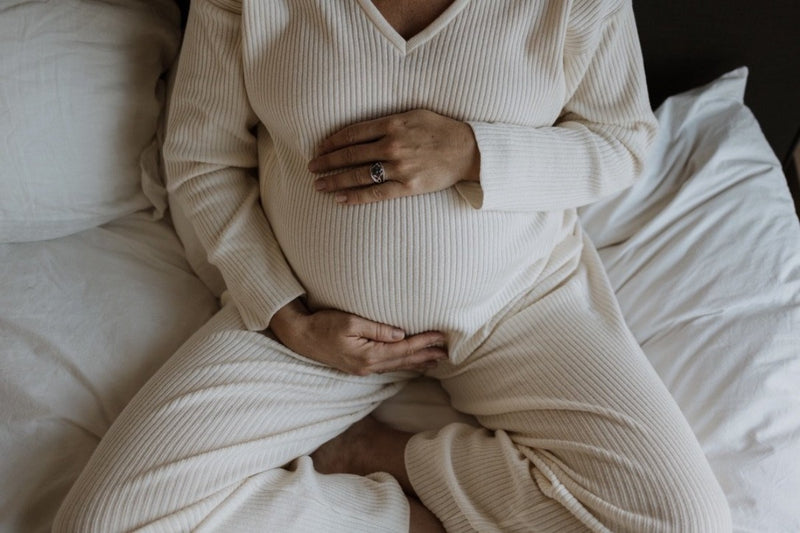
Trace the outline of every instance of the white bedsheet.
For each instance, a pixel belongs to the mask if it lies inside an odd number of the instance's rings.
[[[800,229],[778,164],[749,112],[740,104],[747,72],[738,71],[710,86],[669,101],[659,112],[661,131],[644,178],[631,190],[582,211],[584,223],[598,245],[633,332],[690,420],[731,502],[737,532],[800,532],[800,514],[795,503],[800,493],[800,304]],[[217,309],[213,295],[191,272],[171,227],[141,214],[58,240],[0,246],[0,532],[47,532],[55,510],[107,427],[146,378]],[[408,430],[434,428],[461,416],[449,407],[446,394],[433,382],[421,380],[378,409],[378,416]]]
[[[136,391],[176,348],[216,310],[216,299],[191,272],[177,237],[166,222],[153,222],[145,215],[134,215],[105,226],[55,240],[30,243],[0,245],[0,459],[0,530],[12,532],[48,531],[56,509],[109,425]]]
[[[673,98],[659,112],[661,131],[644,180],[626,193],[585,210],[582,216],[597,243],[629,325],[690,422],[731,504],[736,532],[800,532],[800,227],[783,173],[750,111],[742,105],[747,71],[740,68],[706,88]]]

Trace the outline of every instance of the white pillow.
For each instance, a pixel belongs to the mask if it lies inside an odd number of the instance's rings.
[[[656,112],[661,125],[642,180],[624,193],[582,210],[582,221],[598,247],[630,327],[688,419],[706,453],[731,505],[736,531],[800,531],[800,331],[800,227],[780,165],[751,112],[742,103],[748,71],[742,67],[708,85],[668,99]]]
[[[0,242],[16,242],[54,238],[92,227],[152,205],[143,191],[142,180],[156,179],[155,133],[163,102],[159,76],[172,62],[180,42],[179,12],[173,0],[110,2],[82,0],[61,0],[49,2],[35,1],[3,4],[0,19]],[[158,190],[148,181],[147,190]]]

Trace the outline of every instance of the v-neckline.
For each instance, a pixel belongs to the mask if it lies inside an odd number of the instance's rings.
[[[437,17],[421,31],[406,39],[388,22],[372,0],[357,0],[360,7],[380,33],[403,54],[408,54],[432,38],[447,26],[450,21],[468,4],[470,0],[455,0]]]

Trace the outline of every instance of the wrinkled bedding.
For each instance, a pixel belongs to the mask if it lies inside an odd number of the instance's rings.
[[[217,301],[187,265],[179,239],[166,221],[154,222],[146,215],[133,215],[110,224],[56,240],[0,245],[0,456],[0,530],[26,532],[47,531],[58,506],[105,431],[137,390],[195,329],[199,328],[216,310]]]
[[[630,190],[582,210],[582,221],[599,249],[632,330],[688,418],[729,498],[737,531],[800,531],[800,514],[794,500],[800,492],[800,388],[800,231],[779,165],[742,100],[747,71],[739,69],[708,86],[668,100],[659,110],[660,133],[643,178]],[[219,303],[210,289],[196,276],[171,225],[141,212],[93,229],[53,240],[0,245],[0,514],[0,531],[47,531],[58,505],[107,428],[139,387],[187,337],[215,312]],[[419,380],[377,410],[377,416],[407,430],[431,429],[463,416],[450,409],[446,394],[431,380]]]

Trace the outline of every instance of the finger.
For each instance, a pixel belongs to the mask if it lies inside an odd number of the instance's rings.
[[[402,329],[378,322],[372,321],[352,314],[349,319],[348,332],[349,336],[354,336],[381,343],[392,343],[402,341],[405,337],[405,333]]]
[[[448,353],[443,349],[436,347],[430,347],[418,351],[411,354],[405,355],[399,358],[376,363],[369,367],[369,370],[374,373],[382,373],[403,370],[418,370],[434,368],[438,362],[446,358]]]
[[[309,172],[318,173],[335,171],[341,169],[370,164],[376,161],[380,161],[386,159],[386,148],[378,141],[355,144],[351,144],[338,149],[316,157],[311,160],[308,165]]]
[[[442,333],[434,331],[422,333],[407,337],[400,341],[375,347],[378,350],[379,356],[375,362],[391,361],[411,356],[417,352],[432,348],[443,349],[445,345],[446,339]]]
[[[336,202],[343,205],[355,205],[372,203],[417,194],[404,183],[397,181],[388,181],[381,184],[371,185],[363,187],[339,190],[334,197]]]
[[[340,149],[350,145],[366,143],[377,140],[385,135],[387,130],[387,117],[381,117],[381,118],[359,122],[343,128],[324,139],[318,146],[315,153],[315,156],[323,155]]]
[[[343,172],[322,177],[315,180],[315,186],[316,190],[324,192],[336,192],[342,190],[368,186],[376,185],[372,178],[371,169],[371,165],[363,165],[356,168]],[[387,177],[390,176],[399,177],[390,168],[390,164],[384,162],[384,171]]]

